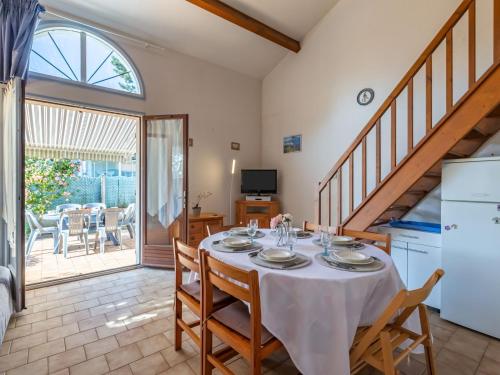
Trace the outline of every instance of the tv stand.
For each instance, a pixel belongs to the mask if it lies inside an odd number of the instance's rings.
[[[236,203],[236,225],[242,226],[246,226],[251,219],[257,219],[260,228],[269,228],[271,219],[279,214],[280,207],[278,201],[261,201],[239,200]]]

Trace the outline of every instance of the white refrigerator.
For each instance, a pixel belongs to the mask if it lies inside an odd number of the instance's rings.
[[[445,272],[442,282],[442,294],[441,317],[458,324],[495,337],[500,338],[500,157],[452,160],[443,162],[441,215],[442,233],[442,266]]]

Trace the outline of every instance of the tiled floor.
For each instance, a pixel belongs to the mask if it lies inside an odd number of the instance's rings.
[[[84,244],[79,241],[77,237],[69,237],[68,258],[64,258],[63,254],[53,254],[53,241],[50,237],[37,240],[34,245],[32,252],[26,262],[26,281],[28,285],[35,283],[95,272],[127,266],[136,265],[135,239],[131,239],[127,231],[123,229],[123,248],[121,251],[119,246],[114,246],[111,241],[106,241],[105,246],[105,252],[102,256],[99,252],[99,243],[96,252],[94,252],[94,246],[95,234],[89,235],[89,256],[86,253]]]
[[[189,339],[185,339],[182,351],[175,352],[173,348],[173,272],[144,268],[26,292],[28,309],[12,319],[0,350],[0,375],[87,374],[96,375],[108,373],[141,375],[154,374],[190,375],[199,374],[199,353]],[[436,313],[431,313],[432,328],[435,339],[435,350],[438,373],[442,375],[500,375],[500,341],[467,330],[442,320]],[[285,351],[280,351],[265,361],[265,373],[270,375],[285,374],[299,374]],[[416,356],[400,365],[400,369],[404,375],[419,375],[425,373],[425,367],[421,356]],[[248,367],[243,359],[234,359],[230,366],[236,374],[248,374]]]

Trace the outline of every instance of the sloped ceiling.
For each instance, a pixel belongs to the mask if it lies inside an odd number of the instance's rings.
[[[145,40],[254,77],[262,78],[270,72],[287,53],[292,53],[281,47],[183,0],[41,0],[42,4],[56,10],[94,22]],[[224,0],[227,4],[249,15],[291,37],[300,41],[333,6],[339,0]]]

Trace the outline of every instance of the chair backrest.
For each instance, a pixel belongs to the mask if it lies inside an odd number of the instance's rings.
[[[337,227],[331,226],[325,226],[305,221],[304,220],[303,225],[303,231],[316,232],[318,232],[327,228],[328,232],[335,234],[337,233]]]
[[[97,222],[99,223],[104,215],[104,227],[106,232],[112,232],[118,230],[120,226],[119,224],[121,219],[123,216],[123,208],[107,208],[100,210],[97,216]]]
[[[60,223],[60,227],[63,227],[63,223],[67,218],[67,228],[70,236],[83,234],[85,227],[85,218],[89,219],[90,210],[68,210],[70,211],[65,211],[61,214]]]
[[[130,203],[126,209],[125,209],[123,217],[123,223],[131,223],[134,221],[135,217],[135,203]]]
[[[84,204],[83,207],[85,209],[106,209],[106,204],[102,203],[86,203],[88,204]]]
[[[31,231],[35,230],[36,229],[42,229],[42,226],[39,222],[35,214],[30,210],[25,210],[26,220],[29,226]]]
[[[422,308],[422,303],[430,294],[434,287],[444,274],[443,269],[437,269],[426,282],[423,287],[412,291],[402,290],[395,296],[384,311],[370,328],[364,334],[350,355],[351,365],[357,362],[363,354],[377,338],[378,336],[394,318],[392,325],[399,328],[405,323],[413,312],[418,308],[420,314],[425,313],[425,308]],[[416,337],[415,341],[420,338]]]
[[[175,286],[177,291],[182,283],[182,275],[184,267],[195,273],[200,273],[200,268],[198,250],[195,248],[188,245],[177,238],[174,238],[173,243],[174,257],[175,279]]]
[[[78,204],[64,204],[56,206],[56,211],[60,213],[61,212],[67,211],[70,210],[77,210],[82,208],[82,205]]]
[[[383,234],[371,232],[351,230],[342,228],[341,227],[338,234],[352,237],[356,239],[367,240],[372,242],[376,242],[375,245],[386,252],[387,254],[391,254],[391,234]]]
[[[222,226],[219,224],[207,224],[207,226],[206,227],[208,236],[214,235],[214,234],[222,232],[228,231],[233,228],[237,226],[235,225],[230,225]]]
[[[213,295],[215,287],[234,297],[239,300],[248,303],[250,308],[251,330],[251,344],[260,343],[255,346],[260,346],[261,338],[261,314],[260,297],[258,273],[254,270],[246,271],[220,261],[212,257],[205,250],[200,250],[201,280],[203,300],[202,313],[203,319],[207,319],[213,313]]]

